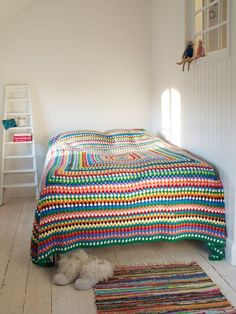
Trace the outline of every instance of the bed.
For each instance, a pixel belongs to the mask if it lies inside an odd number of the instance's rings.
[[[90,130],[61,133],[50,140],[42,177],[40,193],[35,212],[31,244],[31,256],[34,263],[43,266],[51,265],[51,259],[53,255],[64,253],[79,248],[87,248],[128,244],[138,242],[163,241],[174,241],[188,239],[204,241],[209,248],[211,260],[220,260],[224,258],[224,251],[226,234],[225,219],[224,197],[222,184],[211,165],[172,145],[142,129],[126,129],[100,132]]]

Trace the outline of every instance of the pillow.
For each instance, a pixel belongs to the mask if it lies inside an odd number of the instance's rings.
[[[141,129],[137,128],[138,129],[115,129],[109,130],[103,133],[110,135],[111,136],[123,136],[127,135],[130,136],[138,136],[146,134],[146,135],[148,134],[149,136],[149,132],[147,130],[140,128]]]

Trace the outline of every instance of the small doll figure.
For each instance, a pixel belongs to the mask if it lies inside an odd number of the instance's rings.
[[[187,45],[182,56],[182,60],[179,62],[176,63],[179,65],[184,65],[182,66],[182,70],[183,72],[185,68],[185,64],[187,61],[188,65],[188,70],[189,72],[191,62],[194,60],[193,53],[194,51],[193,46],[193,42],[188,40]]]
[[[199,40],[197,49],[196,53],[196,57],[195,57],[196,59],[202,57],[204,57],[206,54],[205,48],[204,44],[202,40]]]
[[[186,48],[182,56],[182,59],[192,58],[193,56],[193,43],[192,41],[188,41],[187,44]]]

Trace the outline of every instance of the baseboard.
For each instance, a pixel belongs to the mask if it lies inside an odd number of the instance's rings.
[[[236,243],[231,241],[230,239],[227,239],[226,244],[226,249],[225,251],[226,255],[226,259],[232,266],[236,266]]]

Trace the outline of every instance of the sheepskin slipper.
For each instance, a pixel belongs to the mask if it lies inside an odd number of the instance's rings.
[[[79,277],[75,282],[75,288],[78,290],[86,290],[90,289],[99,282],[102,281],[106,281],[111,277],[113,276],[113,266],[108,261],[94,257],[89,256],[92,258],[87,262],[89,263],[85,264],[80,273]]]
[[[54,277],[54,283],[57,285],[66,285],[71,283],[76,280],[75,285],[76,290],[87,290],[91,288],[100,281],[108,280],[113,274],[113,267],[108,261],[89,255],[83,250],[79,250],[79,251],[61,256],[58,265],[57,272]]]
[[[75,289],[82,291],[84,290],[88,290],[92,288],[92,287],[96,285],[97,282],[90,280],[92,279],[87,279],[79,278],[75,281]]]
[[[83,265],[84,265],[88,262],[89,258],[89,257],[85,251],[81,250],[78,251],[73,253],[65,254],[67,255],[62,255],[58,263],[57,273],[54,276],[54,280],[53,280],[56,285],[66,285],[71,283],[75,281],[78,277],[82,269]]]

